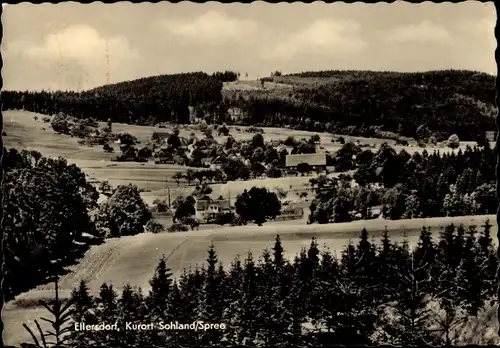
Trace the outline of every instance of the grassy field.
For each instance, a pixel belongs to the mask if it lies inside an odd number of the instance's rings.
[[[165,254],[168,264],[175,276],[179,276],[183,269],[202,264],[207,256],[206,250],[210,244],[214,243],[220,261],[226,266],[239,254],[243,259],[249,250],[257,258],[265,248],[271,248],[276,234],[280,234],[287,258],[292,258],[304,247],[308,246],[313,236],[317,238],[319,245],[337,252],[351,240],[355,242],[363,227],[367,228],[371,236],[378,240],[387,225],[392,240],[401,242],[405,233],[411,245],[415,245],[422,226],[429,226],[434,233],[450,223],[469,225],[482,225],[488,217],[492,223],[494,236],[497,229],[494,216],[474,216],[470,217],[420,219],[395,221],[375,220],[340,224],[318,225],[305,225],[299,221],[291,221],[284,223],[270,223],[263,226],[224,227],[181,233],[143,234],[117,239],[112,239],[101,245],[92,247],[78,264],[72,268],[72,272],[62,278],[60,282],[62,297],[68,297],[72,288],[82,279],[89,281],[90,291],[97,293],[102,282],[110,282],[119,289],[129,282],[134,286],[140,286],[146,293],[149,288],[149,281],[160,258]],[[48,284],[23,294],[6,305],[3,312],[4,326],[4,340],[6,344],[16,344],[23,340],[30,340],[22,327],[22,323],[27,322],[46,314],[36,303],[39,299],[46,299],[53,296],[52,285]]]

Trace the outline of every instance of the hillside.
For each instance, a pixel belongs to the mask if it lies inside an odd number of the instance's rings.
[[[463,140],[475,140],[478,136],[495,129],[493,116],[495,112],[495,78],[491,75],[469,71],[446,70],[417,73],[405,73],[362,71],[328,71],[299,73],[262,79],[263,84],[257,81],[234,81],[234,76],[209,75],[202,72],[148,77],[104,86],[80,93],[72,92],[30,92],[2,91],[3,109],[20,109],[47,114],[64,113],[80,117],[143,125],[153,125],[160,122],[189,123],[193,118],[202,119],[212,122],[247,125],[261,125],[271,127],[286,127],[301,130],[373,137],[383,132],[424,139],[432,135],[441,140],[455,133]]]

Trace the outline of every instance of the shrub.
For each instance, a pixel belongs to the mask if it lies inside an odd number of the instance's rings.
[[[155,199],[153,203],[153,209],[158,212],[161,213],[168,212],[169,210],[169,208],[166,200]]]
[[[284,145],[289,146],[293,146],[297,143],[296,142],[294,138],[295,137],[290,136],[289,135],[285,141],[284,140]]]
[[[42,118],[42,121],[45,123],[49,123],[51,119],[50,117],[46,116]]]
[[[144,227],[146,232],[154,233],[155,234],[160,233],[165,231],[165,227],[160,223],[154,220],[149,220]]]
[[[434,145],[434,146],[437,145],[437,138],[434,136],[430,136],[428,140],[429,144]]]
[[[35,115],[33,118],[36,122],[38,120],[38,116]]]
[[[185,232],[189,230],[188,226],[178,223],[174,223],[169,227],[167,231],[170,232]]]
[[[224,125],[218,129],[218,133],[219,135],[228,136],[229,134],[230,133],[228,128]]]
[[[191,216],[186,216],[188,217],[183,217],[181,220],[182,225],[187,226],[188,226],[192,229],[190,230],[194,230],[194,228],[198,228],[200,224],[200,222],[195,217]]]
[[[345,144],[346,142],[344,137],[339,137],[337,141],[341,144]]]
[[[134,145],[138,144],[139,142],[137,138],[128,133],[122,133],[118,135],[118,140],[120,140],[121,145],[131,146]]]
[[[234,213],[235,212],[229,211],[227,212],[220,212],[214,216],[213,221],[214,223],[222,226],[226,224],[231,224],[235,221],[236,217]]]

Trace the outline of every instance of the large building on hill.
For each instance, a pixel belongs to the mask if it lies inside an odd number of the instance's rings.
[[[286,165],[287,169],[296,169],[300,163],[306,163],[310,165],[313,170],[326,170],[326,153],[314,153],[312,154],[295,154],[286,156]]]

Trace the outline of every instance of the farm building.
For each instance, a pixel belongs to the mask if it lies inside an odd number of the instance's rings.
[[[230,206],[230,201],[227,199],[218,199],[214,200],[204,196],[204,199],[197,199],[195,207],[196,209],[196,218],[201,221],[206,221],[208,216],[212,214],[217,214],[224,211],[230,211],[231,207]]]
[[[326,153],[316,153],[312,154],[302,154],[286,155],[286,167],[289,169],[296,169],[300,163],[306,163],[310,165],[314,170],[326,170]]]
[[[301,207],[293,205],[289,205],[283,207],[280,215],[276,217],[276,221],[280,221],[293,220],[302,219],[304,215],[304,209]]]

